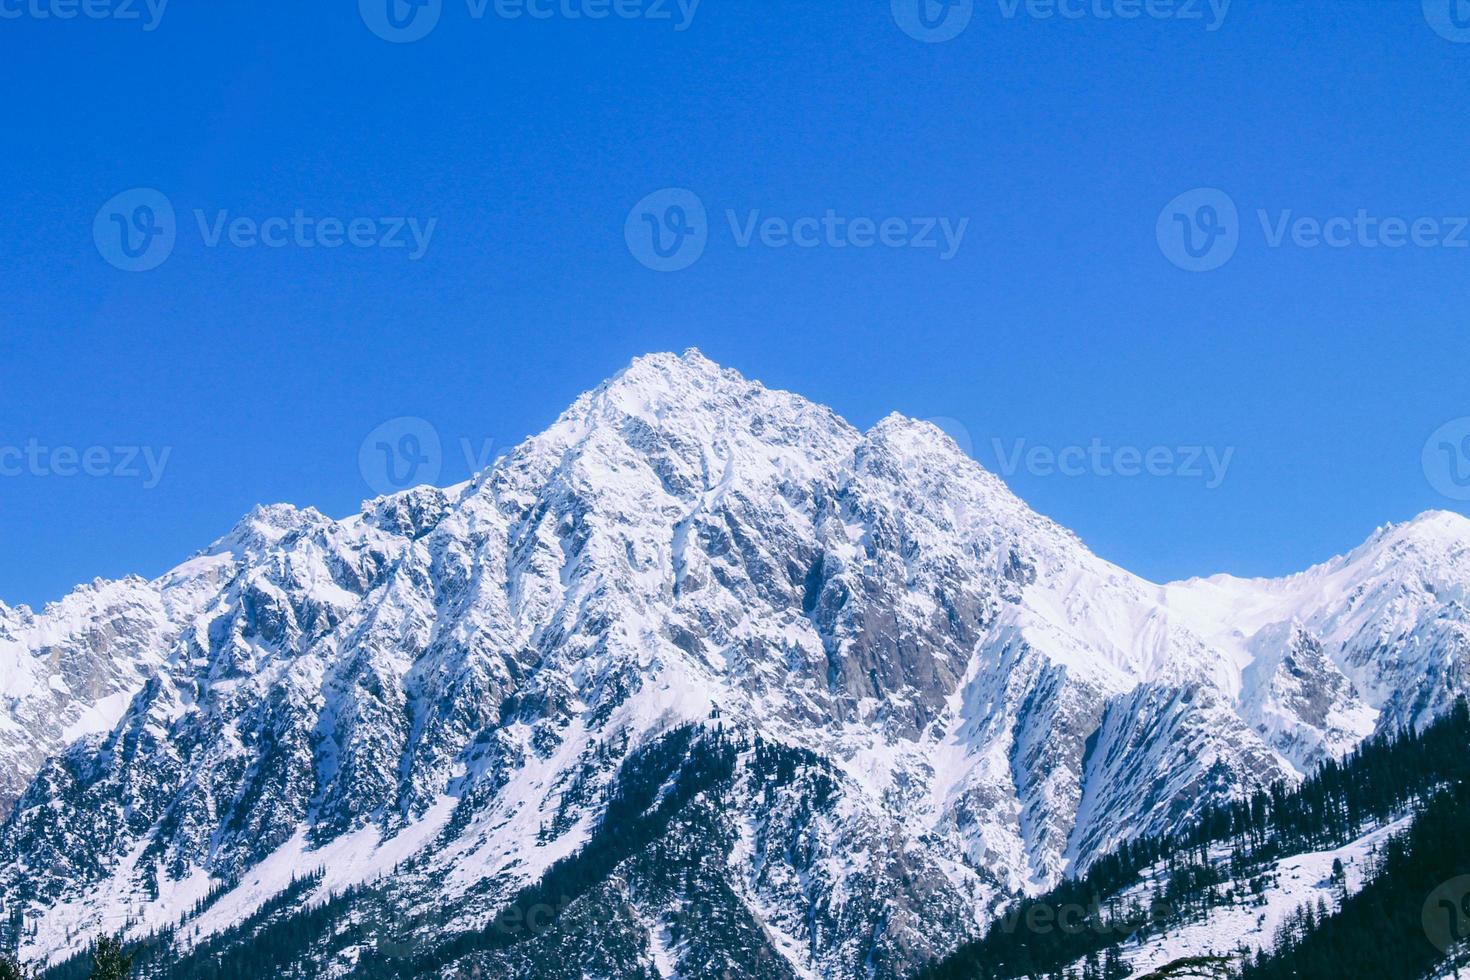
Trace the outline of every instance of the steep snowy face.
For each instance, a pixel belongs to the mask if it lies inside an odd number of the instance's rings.
[[[1173,584],[1164,589],[1169,608],[1243,666],[1241,715],[1301,769],[1341,754],[1373,730],[1421,726],[1470,691],[1470,520],[1452,513],[1430,512],[1409,523],[1384,527],[1357,550],[1299,574],[1278,580],[1245,580],[1224,576]]]
[[[217,545],[152,583],[133,577],[113,582],[96,580],[36,613],[23,606],[15,610],[0,604],[0,769],[0,815],[6,813],[46,760],[81,738],[111,731],[148,680],[166,667],[170,651],[219,592],[229,575],[231,558]],[[254,554],[262,554],[269,544],[260,540]]]
[[[1238,691],[1238,668],[1172,619],[1153,586],[1091,555],[1074,536],[1031,511],[934,427],[892,415],[862,436],[801,398],[767,391],[694,355],[646,359],[575,407],[528,455],[557,460],[555,475],[534,477],[523,494],[549,503],[563,527],[584,529],[569,557],[588,601],[560,602],[580,620],[556,623],[554,657],[572,650],[579,663],[621,641],[628,651],[607,661],[629,690],[657,677],[685,695],[684,717],[699,717],[717,703],[726,716],[824,754],[893,815],[923,813],[919,828],[946,835],[970,865],[1014,890],[1054,879],[1075,855],[1072,837],[1115,839],[1130,827],[1158,829],[1209,798],[1197,791],[1216,764],[1241,781],[1267,781],[1289,772],[1243,725],[1212,725],[1191,712],[1197,751],[1176,753],[1170,782],[1145,784],[1128,808],[1095,808],[1097,827],[1077,828],[1089,753],[1108,749],[1088,742],[1110,704],[1146,680],[1168,689],[1204,685]],[[642,634],[576,638],[588,611],[609,600],[607,621]],[[577,701],[592,705],[599,692],[580,689]]]
[[[173,630],[161,591],[138,578],[110,583],[99,581],[80,588],[36,615],[24,607],[15,610],[0,606],[0,770],[0,814],[6,814],[45,759],[81,736],[113,728],[131,697],[161,664],[161,652]]]
[[[1390,704],[1446,704],[1460,668],[1382,664],[1384,623],[1426,619],[1440,626],[1421,640],[1445,654],[1444,608],[1402,598],[1402,558],[1355,553],[1296,586],[1214,580],[1160,588],[1095,557],[1070,533],[1031,511],[933,426],[894,416],[861,433],[821,406],[759,385],[691,353],[642,357],[466,485],[379,498],[344,522],[290,507],[258,508],[222,540],[160,580],[96,587],[113,598],[78,600],[66,649],[125,649],[88,666],[75,685],[113,712],[44,742],[0,741],[40,766],[0,834],[0,922],[19,913],[25,954],[51,957],[126,919],[137,933],[188,917],[185,944],[230,927],[308,868],[327,867],[318,898],[399,868],[377,896],[391,908],[432,908],[425,941],[481,925],[517,893],[584,848],[643,757],[683,746],[654,787],[696,768],[704,790],[665,818],[682,835],[665,846],[699,858],[702,877],[670,875],[649,850],[628,854],[597,892],[627,908],[597,956],[623,949],[610,974],[633,976],[657,960],[696,975],[725,956],[712,934],[669,947],[670,915],[687,901],[714,901],[725,921],[770,944],[774,976],[897,974],[962,938],[999,900],[1049,884],[1131,833],[1179,827],[1210,799],[1266,782],[1354,743]],[[1268,595],[1323,596],[1361,587],[1378,599],[1280,628]],[[0,609],[0,666],[41,664],[38,616]],[[1427,558],[1423,576],[1457,610],[1458,552]],[[690,725],[740,734],[730,745],[690,735]],[[1249,636],[1232,633],[1245,606],[1261,617]],[[568,963],[593,955],[559,946]]]

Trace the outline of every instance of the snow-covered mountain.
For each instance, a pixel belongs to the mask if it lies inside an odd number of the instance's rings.
[[[0,695],[5,703],[0,715],[0,813],[6,813],[45,760],[82,736],[111,729],[124,713],[131,698],[163,662],[164,652],[177,632],[172,623],[183,613],[188,595],[165,590],[136,577],[117,582],[94,581],[37,614],[23,607],[14,610],[0,603]]]
[[[1244,715],[1284,754],[1303,767],[1340,754],[1376,727],[1418,727],[1444,711],[1468,686],[1466,650],[1470,650],[1470,593],[1470,521],[1454,513],[1430,512],[1407,524],[1380,528],[1369,541],[1351,553],[1285,579],[1268,581],[1221,576],[1168,586],[1165,601],[1214,645],[1245,665]]]
[[[293,900],[300,907],[353,886],[375,941],[409,930],[419,952],[478,928],[565,859],[582,871],[542,928],[488,951],[463,952],[495,976],[896,976],[955,945],[1007,898],[1048,885],[1130,834],[1180,827],[1208,801],[1300,772],[1382,726],[1426,721],[1466,689],[1470,520],[1442,513],[1382,531],[1356,552],[1280,582],[1211,579],[1155,586],[1091,554],[1073,534],[1033,512],[933,426],[892,415],[865,433],[799,396],[767,389],[692,352],[642,357],[468,484],[377,499],[344,521],[285,506],[257,509],[221,540],[159,580],[90,585],[39,614],[0,607],[1,747],[12,783],[0,782],[0,808],[20,794],[0,837],[0,909],[28,959],[57,958],[100,930],[176,927],[181,949],[232,928],[313,868],[324,872]],[[326,927],[313,954],[320,972],[347,972],[362,950]],[[633,817],[608,802],[644,799]],[[613,816],[642,830],[611,835]]]

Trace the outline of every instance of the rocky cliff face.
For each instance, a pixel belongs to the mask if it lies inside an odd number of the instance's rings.
[[[0,604],[0,745],[0,813],[7,813],[45,759],[84,735],[112,728],[123,713],[130,698],[160,664],[174,631],[162,594],[156,586],[137,578],[116,582],[93,582],[36,615],[26,608],[12,609]]]
[[[1031,511],[933,426],[893,416],[864,433],[798,396],[769,390],[692,353],[643,357],[467,485],[375,500],[343,522],[288,507],[257,509],[225,538],[159,581],[93,585],[39,615],[0,608],[0,663],[8,674],[0,746],[15,775],[0,791],[19,801],[0,835],[0,903],[25,956],[56,957],[99,929],[176,927],[181,949],[229,929],[312,868],[324,869],[299,904],[354,886],[377,941],[398,943],[406,909],[419,910],[411,946],[444,969],[470,962],[517,976],[894,976],[955,944],[1007,896],[1048,884],[1130,833],[1182,825],[1206,800],[1297,772],[1382,725],[1427,720],[1465,689],[1469,522],[1444,514],[1383,532],[1356,553],[1283,582],[1199,581],[1159,588],[1095,557],[1070,533]],[[570,862],[579,870],[544,927],[491,950],[444,945],[486,923]],[[661,775],[622,837],[609,835],[611,801],[628,797],[652,757]],[[323,931],[314,969],[346,973],[362,954]]]

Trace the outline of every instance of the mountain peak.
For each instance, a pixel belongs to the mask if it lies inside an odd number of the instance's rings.
[[[724,368],[708,358],[696,348],[689,347],[681,355],[670,352],[653,352],[635,357],[626,368],[616,374],[605,384],[614,385],[622,381],[665,383],[680,381],[688,383],[726,376],[731,380],[745,380],[736,370]]]
[[[613,409],[618,412],[646,417],[674,404],[695,405],[708,402],[717,394],[729,395],[764,390],[757,382],[748,381],[736,371],[723,368],[691,347],[681,355],[668,352],[651,353],[634,358],[627,366],[579,399],[568,414],[583,414],[590,409]]]
[[[1349,564],[1364,560],[1395,560],[1412,555],[1434,558],[1446,557],[1460,553],[1470,547],[1470,519],[1458,513],[1442,510],[1429,510],[1406,522],[1388,524],[1378,528],[1367,541],[1341,560]]]
[[[893,411],[875,424],[868,434],[872,439],[892,444],[901,444],[912,449],[922,449],[960,457],[970,462],[975,462],[948,433],[932,422],[913,418]]]
[[[1400,527],[1408,533],[1416,536],[1446,538],[1462,541],[1470,541],[1470,518],[1456,512],[1444,510],[1427,510]]]
[[[309,524],[326,524],[330,521],[313,507],[299,508],[290,504],[255,505],[226,535],[211,544],[199,555],[216,555],[232,551],[258,551],[269,548],[290,532]]]
[[[740,444],[752,449],[759,444],[805,450],[824,457],[841,447],[850,449],[859,439],[858,432],[830,410],[791,392],[773,389],[714,362],[692,347],[682,354],[654,353],[636,358],[623,370],[579,398],[537,442],[543,449],[575,445],[597,432],[616,431],[622,440],[646,449],[653,446],[681,455],[725,459],[730,445]]]

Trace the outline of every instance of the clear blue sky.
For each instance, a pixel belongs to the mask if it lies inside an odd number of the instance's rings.
[[[106,447],[93,469],[124,468],[114,446],[170,449],[163,477],[61,476],[27,462],[0,479],[0,600],[40,604],[95,576],[156,575],[221,533],[256,502],[286,501],[345,516],[368,494],[358,450],[373,427],[398,415],[426,418],[444,439],[443,483],[468,475],[459,440],[503,448],[544,427],[572,398],[643,352],[699,346],[711,358],[831,405],[861,427],[891,412],[959,420],[983,463],[998,468],[996,446],[1208,446],[1235,451],[1221,486],[1186,477],[1063,476],[1023,469],[1007,477],[1020,494],[1108,557],[1156,580],[1214,571],[1281,574],[1355,545],[1379,523],[1461,503],[1435,490],[1420,459],[1432,431],[1470,413],[1470,249],[1271,246],[1255,213],[1448,219],[1470,213],[1470,48],[1432,30],[1418,2],[1236,0],[1216,31],[1205,20],[1035,17],[1003,0],[978,0],[963,34],[926,44],[901,31],[887,0],[848,4],[703,0],[685,31],[673,20],[472,17],[465,0],[445,0],[435,29],[414,44],[375,37],[353,2],[174,2],[151,32],[140,21],[39,18],[57,0],[0,0],[0,102],[6,205],[0,212],[0,447]],[[421,259],[407,249],[208,246],[193,211],[216,216],[409,217],[437,222]],[[739,246],[724,212],[739,216],[969,219],[960,250]],[[688,269],[661,274],[638,262],[624,237],[635,203],[668,186],[690,190],[708,210],[708,247]],[[177,211],[174,251],[152,272],[125,272],[105,261],[93,230],[105,201],[134,187],[157,188]],[[1222,189],[1239,209],[1238,251],[1215,272],[1182,271],[1159,245],[1160,212],[1177,196],[1198,187]]]

